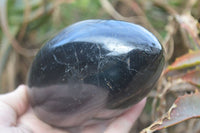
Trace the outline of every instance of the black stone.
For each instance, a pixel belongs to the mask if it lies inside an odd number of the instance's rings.
[[[117,115],[121,114],[121,110],[125,110],[132,105],[137,103],[145,97],[154,86],[162,71],[164,63],[163,49],[159,42],[154,35],[142,27],[128,22],[112,20],[87,20],[73,24],[62,31],[52,39],[45,44],[38,53],[34,60],[29,74],[28,83],[31,103],[38,117],[48,123],[60,127],[69,127],[81,125],[91,119],[104,119],[111,118]],[[97,117],[99,112],[104,114],[104,110],[109,111],[114,111],[113,116]],[[67,124],[66,119],[76,122]],[[88,116],[83,116],[86,112],[91,114]],[[82,116],[83,121],[79,116]],[[115,112],[119,110],[120,113]]]

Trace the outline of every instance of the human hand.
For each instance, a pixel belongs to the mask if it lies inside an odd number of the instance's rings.
[[[43,122],[36,117],[33,112],[29,104],[27,92],[27,86],[23,85],[20,85],[16,90],[10,93],[0,95],[0,133],[70,133],[67,131],[58,129],[51,126]],[[146,101],[146,99],[143,99],[143,100],[129,109],[128,111],[124,113],[113,121],[108,124],[107,123],[103,125],[96,125],[88,127],[86,127],[80,132],[83,133],[128,133],[130,130],[132,126],[139,116],[143,109]]]

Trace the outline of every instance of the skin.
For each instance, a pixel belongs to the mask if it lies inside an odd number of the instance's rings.
[[[27,86],[23,85],[20,85],[15,91],[5,94],[0,95],[0,132],[5,133],[42,133],[46,132],[51,133],[69,133],[69,131],[63,130],[58,129],[46,124],[37,118],[34,114],[29,104],[27,93]],[[136,121],[143,109],[146,101],[145,97],[142,101],[132,107],[126,112],[114,120],[110,121],[110,122],[99,125],[95,125],[88,127],[83,128],[80,133],[128,133],[133,125],[135,121]]]

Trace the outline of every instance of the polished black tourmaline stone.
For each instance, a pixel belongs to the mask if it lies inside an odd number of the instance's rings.
[[[118,115],[132,105],[137,103],[145,97],[154,86],[160,75],[164,64],[163,50],[158,40],[148,31],[142,27],[131,23],[113,20],[87,20],[71,25],[62,31],[43,46],[35,58],[31,67],[28,80],[30,98],[32,106],[39,118],[50,124],[60,127],[68,127],[77,126],[95,119],[108,119]]]

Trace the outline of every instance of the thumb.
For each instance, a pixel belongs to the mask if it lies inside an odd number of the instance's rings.
[[[23,85],[20,85],[15,91],[5,94],[1,94],[0,97],[0,107],[1,105],[0,112],[0,123],[4,123],[4,125],[6,120],[8,125],[13,124],[16,122],[17,117],[18,117],[23,114],[27,110],[28,106],[28,99],[27,90],[27,86]]]

